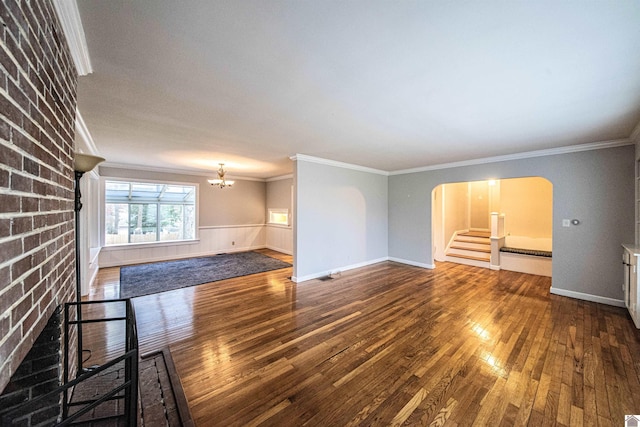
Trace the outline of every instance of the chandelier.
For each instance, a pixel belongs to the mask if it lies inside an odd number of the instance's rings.
[[[216,186],[220,188],[231,187],[234,183],[234,181],[230,180],[225,180],[225,172],[223,168],[224,164],[225,163],[219,163],[220,167],[217,172],[219,178],[215,179],[209,179],[208,181],[212,186]]]

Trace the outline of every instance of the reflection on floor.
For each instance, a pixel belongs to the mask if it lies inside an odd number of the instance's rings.
[[[432,423],[458,425],[623,425],[624,415],[636,413],[640,407],[640,335],[624,309],[549,294],[551,278],[506,271],[496,271],[450,263],[438,263],[436,269],[429,270],[388,262],[345,272],[330,281],[313,280],[297,284],[290,282],[291,268],[133,299],[142,353],[169,347],[196,425],[303,425],[314,426],[371,425],[428,425]],[[99,284],[92,297],[117,297],[118,269],[103,269],[99,274]],[[94,357],[98,359],[110,353],[109,342],[119,332],[115,330],[94,335]]]

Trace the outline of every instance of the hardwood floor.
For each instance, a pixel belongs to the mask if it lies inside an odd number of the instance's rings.
[[[504,271],[496,271],[441,262],[434,271],[388,262],[342,273],[340,278],[296,284],[290,281],[291,269],[278,270],[134,299],[141,347],[143,354],[169,345],[197,426],[221,425],[330,426],[355,425],[560,425],[569,426],[624,425],[624,414],[640,414],[640,333],[635,329],[626,310],[549,294],[551,278]],[[100,270],[98,284],[90,299],[117,298],[119,268]],[[118,331],[91,334],[94,363],[109,352],[109,341]],[[290,257],[266,249],[264,253],[289,261]]]

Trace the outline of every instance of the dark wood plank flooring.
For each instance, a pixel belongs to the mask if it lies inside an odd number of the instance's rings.
[[[567,426],[624,425],[624,414],[640,414],[640,335],[624,309],[549,294],[551,278],[504,271],[495,271],[450,263],[439,263],[434,271],[388,262],[383,263],[343,273],[340,278],[325,281],[315,280],[297,284],[290,281],[291,269],[278,270],[134,299],[142,354],[169,346],[196,425],[340,426],[345,425],[552,425]],[[119,268],[102,269],[90,299],[118,298]],[[103,331],[84,338],[92,348],[92,364],[114,351],[108,344],[119,331]],[[264,249],[263,253],[291,261],[289,256]]]

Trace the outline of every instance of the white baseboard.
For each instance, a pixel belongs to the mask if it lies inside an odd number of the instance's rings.
[[[298,283],[337,273],[338,272],[342,272],[375,264],[389,260],[386,256],[382,258],[379,258],[345,266],[333,268],[334,269],[314,273],[300,277],[292,276],[291,281]]]
[[[577,299],[609,305],[619,307],[625,307],[624,301],[616,299],[605,297],[589,294],[573,291],[551,287],[549,292],[552,294],[569,297]]]
[[[293,255],[293,253],[291,250],[287,250],[282,248],[279,248],[275,246],[270,245],[266,245],[265,248],[279,252],[289,255]]]
[[[399,258],[393,257],[388,257],[388,260],[400,263],[409,265],[423,268],[428,269],[435,269],[435,265],[431,264],[422,263],[414,261]]]

